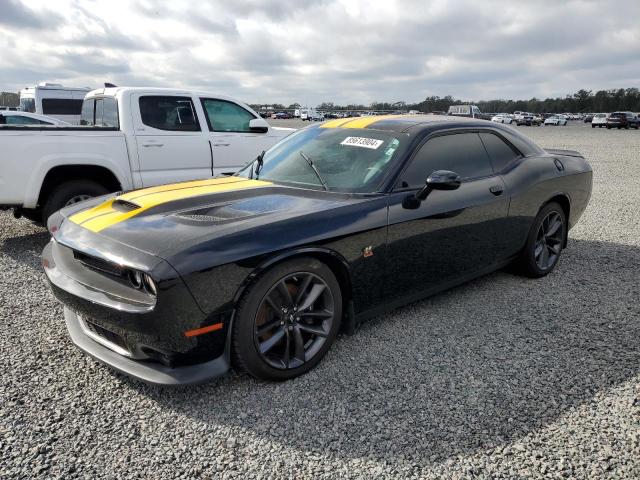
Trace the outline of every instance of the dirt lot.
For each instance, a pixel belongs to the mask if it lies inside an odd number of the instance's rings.
[[[599,130],[577,122],[565,127],[517,127],[544,146],[582,151],[594,168],[594,188],[590,206],[571,236],[556,272],[541,280],[528,280],[501,271],[430,299],[400,309],[367,323],[352,337],[341,337],[317,369],[301,378],[283,384],[261,383],[236,373],[212,384],[176,390],[149,387],[115,373],[75,349],[65,333],[61,308],[48,291],[38,258],[48,239],[47,232],[5,212],[0,215],[0,478],[363,478],[507,478],[548,476],[552,478],[640,478],[640,131]],[[273,121],[279,126],[298,126],[293,121]]]

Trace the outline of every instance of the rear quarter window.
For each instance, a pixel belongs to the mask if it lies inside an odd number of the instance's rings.
[[[510,163],[514,160],[520,157],[520,153],[516,151],[501,138],[495,134],[486,132],[480,133],[480,137],[489,155],[493,168],[494,172],[500,172]]]

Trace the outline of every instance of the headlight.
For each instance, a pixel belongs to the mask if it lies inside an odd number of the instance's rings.
[[[153,279],[148,274],[133,270],[131,270],[128,275],[130,284],[134,288],[139,290],[143,290],[152,295],[155,296],[157,295],[157,288],[155,283]]]
[[[143,286],[143,275],[141,272],[135,271],[130,271],[129,274],[129,279],[132,286],[137,289],[141,289]]]
[[[147,274],[143,274],[143,283],[145,290],[155,296],[157,295],[157,289],[155,283],[151,277]]]

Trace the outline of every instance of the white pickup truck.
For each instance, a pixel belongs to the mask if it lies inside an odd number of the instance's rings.
[[[185,180],[198,179],[232,173],[295,130],[272,127],[246,104],[225,96],[176,89],[115,87],[95,90],[88,93],[83,104],[80,126],[62,127],[0,125],[0,208],[14,208],[15,215],[46,222],[49,215],[68,204],[114,191],[126,190]]]

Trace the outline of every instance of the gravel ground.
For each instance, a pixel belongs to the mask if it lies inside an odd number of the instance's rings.
[[[579,149],[594,166],[595,182],[591,204],[578,226],[571,232],[569,246],[555,272],[542,280],[527,280],[501,271],[424,301],[397,310],[367,323],[352,337],[341,337],[317,369],[301,378],[281,384],[259,382],[234,373],[212,384],[175,390],[149,387],[115,373],[74,349],[65,332],[61,308],[48,291],[38,258],[48,238],[46,231],[0,212],[0,478],[517,478],[521,477],[580,478],[640,478],[640,469],[640,201],[640,132],[593,130],[580,123],[564,127],[519,127],[545,147]]]

